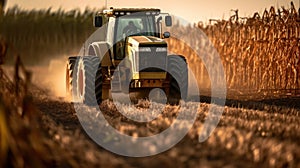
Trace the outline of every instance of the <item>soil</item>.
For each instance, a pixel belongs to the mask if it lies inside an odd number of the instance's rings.
[[[153,156],[138,158],[121,156],[108,151],[95,143],[86,133],[78,120],[77,114],[73,103],[57,98],[50,98],[44,93],[39,93],[34,95],[34,102],[43,116],[43,122],[44,126],[48,131],[48,135],[51,139],[59,144],[63,152],[67,153],[73,158],[77,165],[83,165],[87,167],[109,166],[114,167],[211,167],[300,167],[300,118],[299,99],[295,98],[259,101],[239,101],[227,100],[220,122],[209,138],[205,141],[201,143],[198,141],[199,131],[203,124],[208,113],[209,106],[217,106],[207,103],[203,98],[197,113],[197,118],[192,128],[186,136],[176,145],[172,148],[162,153]],[[147,136],[156,134],[167,128],[174,120],[178,114],[178,106],[172,106],[168,105],[157,119],[149,123],[140,124],[128,119],[120,113],[117,110],[111,101],[105,101],[100,106],[107,121],[116,129],[128,135],[143,136]],[[134,106],[140,109],[147,109],[150,102],[141,100],[140,104]],[[55,167],[65,167],[64,161],[59,159],[55,160]],[[93,108],[87,107],[87,113],[92,112]],[[123,105],[125,110],[131,107]]]

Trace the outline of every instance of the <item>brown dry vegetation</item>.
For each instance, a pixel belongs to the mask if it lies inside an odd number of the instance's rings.
[[[300,48],[299,44],[300,34],[300,15],[296,10],[292,2],[289,9],[282,8],[276,11],[274,7],[265,10],[261,17],[258,12],[249,18],[242,18],[238,16],[238,11],[228,20],[210,20],[210,24],[205,26],[200,21],[198,25],[183,27],[176,24],[170,31],[188,38],[193,46],[189,46],[179,39],[171,39],[170,42],[171,51],[186,56],[191,67],[198,81],[200,88],[205,89],[211,86],[207,84],[209,80],[206,70],[202,61],[196,53],[197,49],[194,50],[189,47],[202,46],[199,52],[205,56],[213,53],[213,49],[205,46],[209,46],[209,44],[203,44],[203,39],[207,36],[213,45],[217,50],[224,67],[228,91],[237,94],[237,92],[245,94],[249,93],[251,94],[255,93],[265,96],[265,94],[282,96],[286,94],[293,95],[300,95]],[[205,34],[201,34],[194,30],[199,27]],[[208,60],[213,62],[215,60]]]

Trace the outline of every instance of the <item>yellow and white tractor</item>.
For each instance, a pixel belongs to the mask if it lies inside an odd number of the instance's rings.
[[[94,37],[95,40],[89,43],[84,51],[84,56],[79,56],[69,57],[66,70],[66,83],[67,93],[72,97],[88,105],[95,105],[100,104],[103,100],[112,98],[112,93],[126,93],[124,94],[138,93],[136,98],[146,98],[152,89],[158,88],[163,91],[169,103],[179,103],[179,99],[187,99],[188,77],[187,63],[185,57],[180,55],[168,55],[168,45],[165,39],[170,37],[170,32],[161,32],[164,26],[168,27],[172,26],[172,18],[169,14],[161,13],[160,9],[146,8],[111,8],[96,14],[94,18],[94,26],[104,30],[98,37]]]

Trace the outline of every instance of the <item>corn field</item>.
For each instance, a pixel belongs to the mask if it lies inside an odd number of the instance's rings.
[[[262,15],[255,13],[253,17],[245,18],[238,17],[238,11],[228,20],[210,20],[209,25],[204,25],[201,21],[197,25],[181,28],[175,25],[173,29],[184,36],[188,36],[197,47],[204,35],[196,35],[193,29],[200,28],[208,37],[219,53],[225,70],[227,86],[229,90],[236,90],[246,92],[268,92],[274,94],[299,94],[300,84],[300,42],[300,16],[291,2],[291,8],[287,9],[283,8],[276,11],[274,7],[264,11]],[[187,56],[189,61],[190,66],[196,75],[200,87],[208,88],[202,78],[207,78],[207,72],[205,72],[205,68],[194,51],[178,40],[171,39],[171,50]]]
[[[0,33],[6,40],[9,44],[7,62],[11,64],[14,62],[13,58],[8,56],[17,51],[22,56],[23,60],[26,65],[38,65],[42,63],[46,64],[49,59],[58,58],[62,55],[76,55],[84,42],[95,29],[92,25],[92,19],[95,11],[87,8],[84,12],[78,10],[64,11],[63,10],[51,11],[51,8],[47,10],[39,10],[25,11],[15,7],[7,10],[2,17],[0,15]]]

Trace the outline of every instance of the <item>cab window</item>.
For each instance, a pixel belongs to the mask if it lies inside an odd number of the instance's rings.
[[[123,59],[125,56],[125,43],[126,37],[131,36],[137,35],[139,36],[143,35],[144,36],[155,36],[155,21],[153,16],[141,15],[133,15],[131,16],[126,16],[118,17],[116,20],[116,24],[117,28],[115,34],[116,34],[115,38],[116,46],[115,50],[116,56],[115,54],[116,59]]]

